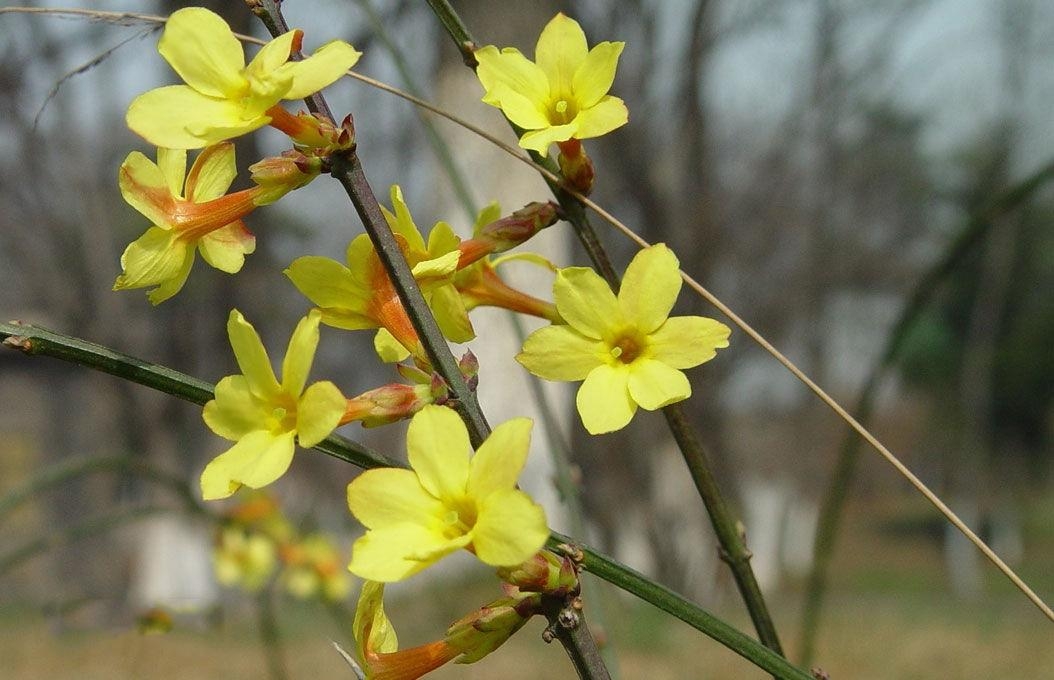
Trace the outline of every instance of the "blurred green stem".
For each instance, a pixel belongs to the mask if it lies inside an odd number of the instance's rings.
[[[277,619],[277,613],[275,607],[275,600],[278,595],[275,590],[276,583],[272,581],[259,592],[256,599],[258,631],[265,656],[268,670],[271,680],[287,680],[288,676],[285,659],[284,647]]]

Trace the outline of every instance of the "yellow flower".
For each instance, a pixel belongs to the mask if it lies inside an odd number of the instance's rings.
[[[629,117],[623,100],[607,94],[613,82],[618,60],[625,44],[621,42],[601,42],[589,50],[583,30],[577,22],[560,13],[551,20],[540,35],[535,50],[536,61],[532,62],[515,48],[482,47],[474,52],[478,63],[477,74],[486,91],[483,102],[501,108],[509,120],[526,131],[519,141],[521,147],[546,154],[550,143],[601,136],[625,124]]]
[[[158,286],[147,295],[155,305],[175,295],[184,285],[193,264],[196,249],[210,265],[228,273],[238,273],[244,262],[244,256],[255,250],[255,238],[240,220],[257,206],[259,188],[223,195],[236,175],[234,146],[228,142],[205,148],[197,157],[188,176],[186,172],[186,151],[158,148],[156,164],[138,151],[128,154],[119,172],[119,185],[124,200],[153,222],[153,226],[125,250],[121,259],[123,272],[115,281],[114,290]]]
[[[336,602],[344,599],[350,590],[350,576],[344,568],[338,550],[325,535],[314,533],[306,536],[298,542],[284,544],[280,549],[280,555],[286,566],[282,577],[287,590],[296,597],[303,599],[319,596],[324,600]]]
[[[249,591],[257,591],[268,582],[277,564],[277,548],[273,540],[266,535],[236,526],[229,526],[220,531],[213,554],[213,565],[217,580],[223,585],[242,588]]]
[[[383,582],[400,581],[459,549],[468,548],[484,563],[494,566],[512,566],[527,560],[541,548],[549,534],[543,509],[516,487],[516,480],[525,463],[530,441],[531,420],[519,417],[497,426],[470,460],[471,445],[464,424],[453,410],[428,404],[411,421],[407,435],[408,457],[412,470],[387,468],[365,471],[348,486],[349,510],[369,531],[355,542],[349,570],[363,578]]]
[[[384,583],[366,580],[361,590],[353,622],[353,636],[356,641],[357,651],[366,680],[415,680],[457,657],[462,652],[444,639],[399,651],[396,633],[383,608]]]
[[[532,373],[547,380],[584,381],[577,394],[576,404],[584,425],[592,435],[619,430],[629,422],[639,406],[651,411],[687,398],[691,393],[690,383],[680,369],[691,368],[715,357],[717,349],[727,347],[730,328],[712,319],[696,316],[668,318],[682,285],[677,258],[667,246],[660,244],[639,251],[628,267],[617,298],[594,270],[578,267],[561,269],[553,286],[556,308],[568,325],[554,325],[537,330],[527,338],[517,360]]]
[[[336,428],[346,408],[346,400],[336,386],[327,381],[315,383],[304,389],[318,343],[320,314],[314,310],[298,324],[291,338],[283,363],[283,381],[277,381],[259,335],[237,310],[232,310],[227,326],[231,344],[242,374],[223,378],[216,386],[214,399],[206,404],[203,411],[204,421],[214,433],[238,443],[206,465],[201,477],[202,496],[207,500],[227,498],[243,485],[256,489],[266,486],[280,477],[289,468],[297,440],[302,447],[314,447]]]
[[[366,680],[415,680],[450,661],[461,664],[475,663],[498,648],[525,625],[533,616],[541,611],[542,596],[537,593],[514,593],[471,612],[451,625],[442,639],[399,651],[396,634],[383,609],[383,583],[366,580],[361,591],[353,623],[353,634]]]
[[[313,55],[300,61],[290,61],[290,54],[300,47],[303,34],[298,28],[277,37],[262,48],[247,66],[241,44],[221,17],[204,8],[192,7],[176,11],[170,16],[158,45],[158,51],[186,83],[150,90],[132,101],[125,117],[130,129],[157,146],[188,149],[198,148],[250,132],[266,125],[272,120],[268,110],[282,100],[302,99],[333,83],[356,63],[361,54],[345,42],[337,40],[320,47]]]

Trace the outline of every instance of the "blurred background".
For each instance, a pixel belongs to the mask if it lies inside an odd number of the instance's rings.
[[[599,175],[593,198],[650,240],[671,244],[685,267],[850,409],[864,408],[866,423],[1048,600],[1054,597],[1054,498],[1050,470],[1054,424],[1054,229],[1054,5],[1038,0],[599,0],[511,3],[454,2],[481,43],[517,46],[530,56],[539,31],[557,10],[579,19],[589,39],[627,42],[613,90],[630,108],[629,125],[587,145]],[[844,424],[739,331],[729,349],[690,375],[696,393],[688,406],[745,530],[754,564],[792,661],[806,657],[836,678],[1040,678],[1054,666],[1049,623],[870,450],[853,451]],[[142,291],[111,292],[121,253],[148,225],[119,195],[115,173],[129,150],[153,151],[124,127],[123,112],[134,95],[175,78],[154,49],[158,33],[146,24],[3,14],[0,31],[0,317],[43,325],[212,381],[236,371],[223,324],[233,306],[257,326],[276,361],[307,305],[280,272],[298,254],[338,258],[361,227],[337,184],[322,179],[247,218],[259,245],[236,278],[198,263],[180,295],[153,309]],[[0,516],[0,655],[13,678],[162,678],[261,677],[267,669],[253,597],[216,585],[211,574],[212,524],[187,514],[177,495],[123,468],[72,477]],[[567,447],[576,467],[589,541],[749,631],[749,623],[714,545],[712,532],[660,415],[641,413],[625,432],[590,439],[571,411],[571,385],[544,390],[555,415],[536,437],[529,489],[546,500],[556,529],[577,526],[552,489],[551,448]],[[61,362],[0,351],[0,505],[31,488],[43,471],[96,457],[146,461],[194,488],[203,465],[227,446],[205,429],[196,406]],[[475,208],[499,199],[507,211],[549,196],[535,173],[460,128],[422,116],[406,102],[347,79],[326,93],[335,112],[354,112],[361,158],[380,199],[398,182],[422,231],[442,218],[467,235]],[[366,0],[287,2],[287,20],[306,31],[306,49],[342,37],[366,53],[354,70],[411,90],[515,143],[497,110],[480,104],[481,88],[423,2]],[[589,581],[588,602],[622,677],[766,677],[727,650],[642,604]],[[450,621],[496,596],[493,578],[462,563],[403,587],[388,608],[406,646],[436,638]],[[331,532],[345,555],[357,531],[342,500],[354,469],[316,453],[302,452],[275,491],[292,520]],[[289,678],[351,677],[328,640],[348,646],[349,623],[329,608],[278,597],[278,620]],[[519,342],[505,314],[475,314],[483,405],[493,423],[530,411],[533,391],[510,357]],[[396,379],[372,357],[371,335],[327,330],[312,375],[333,379],[348,396]],[[441,671],[435,677],[573,677],[560,649],[539,645],[539,624],[477,666]],[[238,141],[239,189],[248,183],[247,165],[285,147],[280,133],[267,129]],[[587,262],[562,224],[537,245],[560,266]],[[403,451],[400,425],[367,431],[354,424],[342,432],[396,457]],[[176,613],[176,628],[166,636],[142,637],[134,623],[156,605]],[[211,2],[236,31],[265,35],[241,3]],[[184,2],[98,3],[91,8],[168,14]],[[634,253],[631,244],[593,220],[621,268]],[[512,266],[512,278],[544,298],[552,278]],[[705,302],[684,293],[677,312],[718,316]],[[86,520],[116,529],[78,533]]]

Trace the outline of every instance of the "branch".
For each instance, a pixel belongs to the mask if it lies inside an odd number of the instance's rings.
[[[97,344],[20,322],[0,323],[0,345],[28,354],[49,356],[107,373],[202,406],[213,397],[213,385],[209,383],[160,365],[151,363]],[[343,460],[364,469],[397,466],[397,462],[366,446],[337,435],[332,435],[313,448],[334,457]]]

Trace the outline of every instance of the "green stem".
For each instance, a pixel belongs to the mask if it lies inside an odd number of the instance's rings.
[[[698,492],[704,504],[721,547],[721,557],[728,564],[761,641],[765,646],[782,655],[782,648],[771,617],[750,564],[751,554],[746,546],[740,525],[729,510],[712,472],[705,450],[685,416],[680,404],[674,404],[663,408],[664,415],[684,458]]]
[[[568,610],[565,602],[559,601],[546,606],[544,613],[549,623],[548,629],[562,644],[580,678],[596,678],[600,680],[611,680],[611,677],[600,654],[599,649],[588,627],[583,611]],[[565,620],[563,614],[570,613],[572,618]]]
[[[332,175],[345,189],[366,229],[383,264],[435,370],[445,379],[456,400],[454,406],[466,424],[474,447],[479,447],[490,433],[490,428],[479,406],[475,392],[469,388],[452,353],[427,304],[393,233],[389,227],[365,175],[359,157],[352,151],[331,156]]]
[[[685,418],[680,407],[665,407],[664,413],[706,508],[722,549],[722,556],[729,565],[738,588],[761,640],[767,647],[782,655],[782,648],[772,619],[749,562],[750,554],[745,545],[737,522],[728,509],[713,476],[700,440]],[[595,267],[615,293],[619,289],[620,279],[588,219],[583,205],[557,183],[545,177],[547,182]],[[466,45],[476,44],[467,28],[446,0],[428,0],[433,11],[461,49]],[[554,172],[559,172],[551,158],[530,152],[534,160]],[[517,135],[523,132],[510,122]]]
[[[288,676],[285,659],[284,649],[278,624],[275,606],[276,593],[273,582],[263,588],[257,596],[257,619],[261,644],[264,649],[269,674],[272,680],[287,680]]]
[[[151,388],[202,406],[213,397],[213,385],[209,383],[160,365],[151,363],[97,344],[20,322],[0,323],[0,344],[27,354],[49,356],[104,372]],[[364,445],[337,435],[332,435],[314,448],[322,452],[365,469],[399,465],[394,461]]]
[[[920,279],[889,335],[882,356],[870,373],[860,393],[854,413],[862,424],[872,416],[879,387],[893,364],[915,322],[933,298],[944,281],[983,240],[995,225],[999,217],[1016,208],[1054,178],[1054,162],[1049,162],[1030,176],[994,198],[986,207],[972,216],[941,258]],[[828,574],[845,506],[861,447],[855,430],[850,429],[844,438],[822,500],[814,544],[813,565],[809,575],[803,611],[800,644],[802,663],[808,665],[814,654],[820,616],[828,584]]]
[[[460,204],[470,224],[475,220],[477,212],[469,186],[450,149],[439,134],[432,120],[422,109],[414,107],[434,154],[449,181]],[[375,33],[391,56],[407,91],[419,97],[422,93],[413,77],[412,69],[395,43],[377,13],[370,0],[356,0],[358,5],[366,15]]]
[[[126,378],[165,393],[178,395],[199,390],[200,399],[186,399],[201,404],[211,396],[211,385],[172,370],[145,362],[97,345],[26,325],[0,324],[0,337],[4,344],[28,353],[51,356]],[[777,670],[787,678],[808,678],[781,658],[696,605],[626,566],[592,549],[583,547],[585,554],[584,566],[586,570],[687,623],[767,670]],[[361,454],[334,440],[332,452],[336,457],[361,467],[406,467],[401,463],[373,453],[376,458]],[[550,546],[574,542],[571,538],[554,532],[549,542]]]
[[[474,448],[480,446],[491,430],[480,408],[474,391],[470,389],[424,298],[398,243],[383,214],[354,148],[331,155],[331,174],[345,189],[419,337],[433,367],[447,383],[454,397],[454,407],[465,422]],[[263,0],[256,12],[274,38],[288,30],[279,4],[272,0]],[[319,92],[305,100],[310,110],[333,117],[326,100]],[[303,56],[298,53],[293,55],[294,60]]]
[[[548,546],[555,549],[562,544],[573,544],[582,550],[584,557],[581,563],[584,570],[636,596],[684,622],[720,643],[760,668],[781,679],[802,680],[815,680],[811,674],[791,664],[787,659],[681,596],[636,571],[597,551],[574,543],[571,538],[554,532]]]

